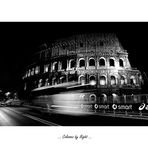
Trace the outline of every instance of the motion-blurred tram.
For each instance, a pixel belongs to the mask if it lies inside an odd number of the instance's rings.
[[[142,103],[148,103],[148,95],[146,94],[140,95],[140,94],[123,95],[119,96],[115,94],[110,95],[112,96],[107,96],[103,94],[100,96],[97,88],[95,84],[86,84],[82,85],[77,82],[67,82],[69,83],[56,84],[58,85],[50,86],[45,86],[38,88],[32,90],[30,94],[30,103],[31,107],[50,114],[55,113],[59,114],[78,115],[84,115],[93,114],[93,113],[102,111],[106,109],[108,105],[112,106],[113,104],[120,105],[135,105],[137,109],[133,108],[137,111],[138,110],[138,106]],[[113,111],[113,108],[109,107],[107,110]]]
[[[87,113],[93,112],[93,107],[97,101],[97,90],[93,85],[89,84],[81,85],[75,82],[71,82],[73,83],[65,83],[52,86],[46,86],[34,89],[34,91],[33,89],[30,96],[31,98],[31,106],[39,109],[43,111],[42,112],[67,114],[74,115],[84,115]]]

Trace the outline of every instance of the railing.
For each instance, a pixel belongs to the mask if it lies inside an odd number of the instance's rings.
[[[148,94],[135,94],[137,95],[132,94],[130,95],[115,96],[107,96],[103,98],[104,97],[98,97],[97,99],[97,103],[106,104],[113,103],[122,104],[120,103],[124,104],[128,104],[133,103],[133,104],[140,103],[144,103],[142,102],[148,103]]]
[[[134,94],[130,95],[125,95],[113,97],[114,96],[109,96],[104,98],[104,101],[102,97],[102,102],[100,97],[99,99],[98,97],[98,101],[94,104],[93,103],[93,108],[92,113],[95,112],[97,114],[102,114],[104,116],[112,116],[134,118],[144,119],[148,119],[148,94],[139,94],[133,95]]]

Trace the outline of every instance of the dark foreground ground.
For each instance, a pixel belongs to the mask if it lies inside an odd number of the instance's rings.
[[[104,113],[92,115],[82,116],[76,116],[57,114],[52,114],[50,115],[46,113],[41,113],[41,112],[30,108],[24,107],[0,107],[0,125],[5,126],[147,126],[148,124],[148,117],[135,116],[131,115],[124,115],[116,114],[116,115],[112,113],[104,114]]]

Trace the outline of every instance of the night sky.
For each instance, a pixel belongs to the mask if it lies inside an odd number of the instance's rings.
[[[49,44],[54,40],[59,38],[66,37],[70,36],[74,34],[89,33],[100,33],[104,32],[108,33],[116,33],[119,40],[124,49],[128,51],[129,55],[129,59],[132,67],[136,67],[143,72],[144,70],[148,75],[148,53],[147,55],[148,47],[148,23],[144,22],[131,22],[133,23],[127,22],[82,22],[84,23],[76,22],[0,22],[0,52],[1,50],[0,57],[0,88],[5,90],[14,89],[18,87],[20,82],[20,75],[27,61],[32,54],[37,51],[40,45],[45,43]]]

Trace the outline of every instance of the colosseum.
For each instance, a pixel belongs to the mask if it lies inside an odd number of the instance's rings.
[[[77,82],[81,85],[90,84],[94,85],[98,91],[98,95],[102,95],[108,96],[112,95],[135,94],[140,93],[142,79],[140,71],[135,68],[131,67],[128,57],[128,53],[121,45],[118,39],[115,34],[110,33],[106,34],[88,34],[76,35],[66,38],[57,40],[48,47],[45,48],[34,55],[30,64],[26,69],[23,76],[24,90],[27,91],[34,89],[42,87],[51,86],[68,82]]]

